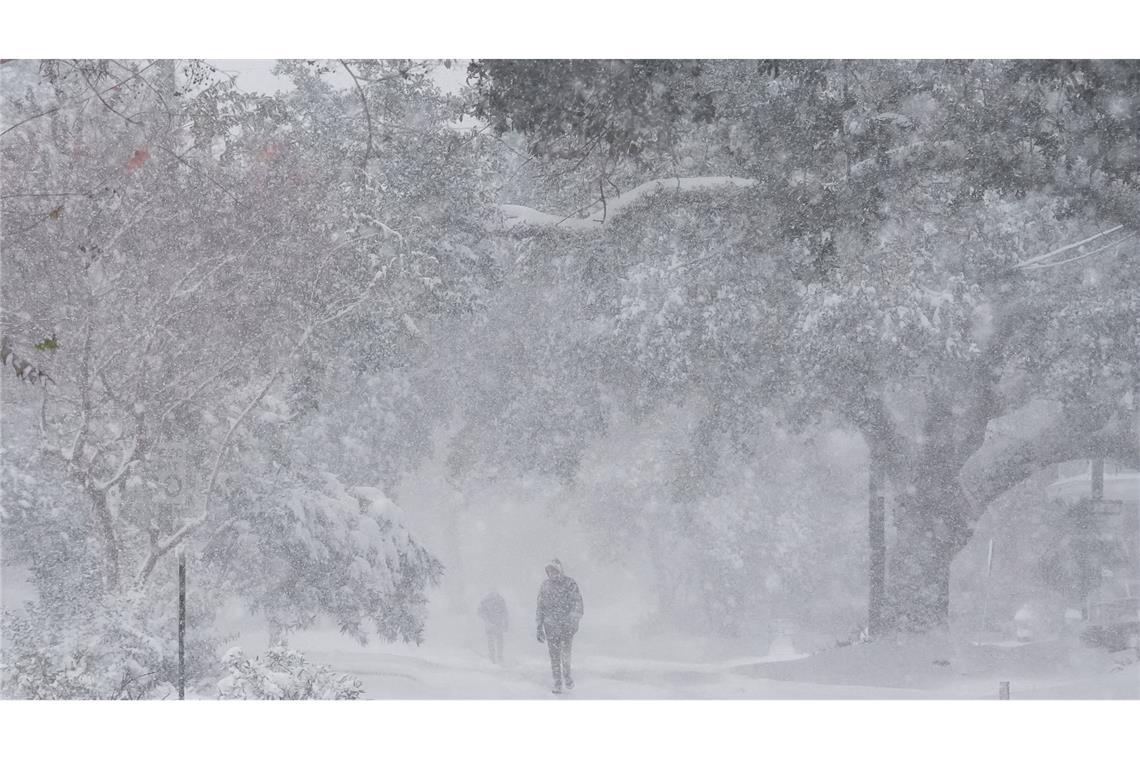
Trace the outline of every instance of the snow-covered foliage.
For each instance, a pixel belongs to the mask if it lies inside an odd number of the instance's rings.
[[[481,67],[483,108],[496,114],[496,127],[521,129],[541,140],[535,150],[550,152],[553,140],[576,153],[579,178],[599,202],[617,197],[616,182],[651,178],[653,161],[690,161],[711,176],[758,176],[755,187],[715,197],[674,195],[621,215],[601,238],[581,236],[580,223],[551,226],[512,207],[513,229],[548,251],[526,258],[538,282],[570,272],[592,285],[577,318],[601,322],[596,358],[610,370],[600,374],[644,408],[697,393],[712,400],[710,423],[732,437],[756,424],[749,407],[778,408],[791,426],[816,425],[830,412],[863,436],[892,499],[899,544],[892,558],[890,624],[921,629],[946,621],[948,599],[943,589],[952,557],[969,541],[972,524],[992,499],[1042,466],[1111,444],[1114,455],[1135,464],[1139,452],[1127,431],[1138,356],[1135,256],[1101,256],[1079,285],[1064,267],[1027,268],[1025,261],[1094,230],[1127,228],[1140,206],[1136,174],[1136,109],[1120,111],[1119,98],[1135,103],[1136,67],[1114,61],[1068,64],[977,62],[956,66],[926,62],[701,62],[698,72],[673,67],[614,69],[608,61],[570,69],[534,64]],[[1045,436],[985,446],[991,424],[1042,397],[1061,401],[1065,408]],[[563,111],[546,104],[540,84],[566,83],[574,85],[563,108],[594,95],[598,111],[576,129],[556,120]],[[671,114],[607,98],[641,79],[683,98]],[[643,139],[637,155],[614,155],[613,145],[652,134],[663,118],[670,124],[666,139]],[[684,104],[706,98],[713,119],[692,119]]]
[[[250,501],[238,511],[232,524],[220,533],[206,557],[222,571],[231,568],[226,584],[283,632],[306,627],[322,614],[332,619],[345,632],[364,642],[370,629],[386,639],[422,640],[425,591],[440,579],[443,569],[439,562],[407,533],[397,507],[378,488],[359,486],[346,488],[334,474],[318,472],[308,476],[291,476],[286,470],[277,471],[274,485],[264,493],[250,495]]]
[[[139,619],[132,624],[106,609],[95,619],[78,617],[46,620],[43,610],[33,608],[20,615],[6,615],[4,621],[5,658],[2,668],[2,693],[5,698],[28,699],[135,699],[168,696],[171,690],[164,659],[169,657],[170,636],[159,637],[138,628]]]
[[[838,435],[812,441],[769,427],[762,438],[753,438],[749,452],[726,447],[718,452],[703,451],[701,445],[719,446],[701,437],[699,405],[661,411],[639,424],[617,423],[608,442],[589,449],[565,510],[591,532],[599,557],[620,567],[634,566],[645,555],[655,582],[655,624],[697,632],[736,636],[768,634],[776,620],[794,621],[800,629],[825,635],[846,633],[860,618],[865,592],[865,549],[846,540],[864,525],[863,490],[851,476],[864,466],[866,453],[855,438]]]
[[[217,696],[222,699],[264,700],[341,699],[347,700],[356,699],[362,694],[361,681],[348,675],[334,672],[328,665],[315,666],[307,661],[302,653],[280,647],[272,648],[250,661],[240,647],[234,647],[225,653],[223,661],[227,674],[217,683]]]
[[[355,118],[363,104],[357,94],[333,90],[304,64],[282,66],[298,83],[293,93],[268,99],[248,94],[205,64],[168,61],[56,61],[19,63],[34,86],[4,95],[5,123],[21,125],[3,135],[4,176],[24,178],[4,199],[3,326],[5,358],[32,356],[51,381],[5,387],[5,404],[22,412],[5,420],[5,477],[20,498],[5,502],[5,543],[19,543],[42,595],[94,593],[110,608],[167,594],[174,548],[185,545],[204,560],[194,584],[215,609],[228,593],[250,592],[249,606],[261,608],[270,578],[250,578],[245,562],[281,562],[290,551],[328,540],[336,551],[311,562],[334,563],[341,575],[322,575],[321,590],[272,585],[281,618],[293,627],[327,611],[360,638],[369,622],[385,637],[419,637],[423,590],[439,579],[440,567],[390,515],[354,518],[345,509],[326,518],[322,507],[340,502],[326,495],[317,470],[282,483],[273,467],[323,459],[322,469],[359,482],[394,481],[402,465],[425,448],[415,443],[416,416],[393,414],[412,393],[401,368],[418,345],[413,326],[424,315],[470,309],[478,291],[458,285],[478,279],[484,250],[474,212],[486,197],[471,185],[485,165],[448,126],[456,106],[423,76],[366,89],[366,100],[385,98],[384,121],[374,138],[388,160],[356,154],[357,134],[329,127]],[[278,543],[263,535],[253,559],[222,545],[244,527],[251,495],[289,505]],[[320,412],[324,391],[353,374],[366,391]],[[366,424],[389,457],[364,450],[338,418]],[[362,62],[353,70],[382,80],[397,64]],[[285,448],[259,449],[253,430]],[[431,176],[430,182],[407,183],[408,175]],[[281,589],[298,591],[295,603]]]
[[[434,61],[278,61],[283,91],[256,94],[203,61],[3,61],[0,372],[4,421],[0,446],[0,549],[30,577],[34,603],[3,611],[5,695],[162,698],[172,680],[176,552],[188,556],[191,684],[217,682],[223,607],[239,606],[280,638],[328,622],[357,641],[424,642],[432,587],[449,582],[454,603],[483,578],[464,542],[500,560],[517,524],[559,526],[527,538],[526,549],[557,554],[565,536],[586,537],[590,569],[635,577],[654,612],[643,628],[745,639],[792,623],[822,634],[870,625],[874,635],[945,628],[955,604],[974,611],[981,586],[975,537],[996,499],[1060,461],[1097,457],[1140,468],[1136,428],[1140,378],[1140,67],[1129,61],[473,61],[467,87],[441,91]],[[222,695],[254,698],[357,695],[354,684],[277,648],[252,661],[231,650]],[[1013,513],[1021,536],[1062,543],[1077,530],[1042,502]],[[527,521],[492,504],[499,497],[531,512]],[[1023,585],[1070,603],[1039,578]],[[396,497],[418,492],[418,510]]]

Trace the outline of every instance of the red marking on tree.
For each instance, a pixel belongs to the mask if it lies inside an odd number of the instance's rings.
[[[144,148],[141,148],[136,150],[127,163],[128,170],[133,170],[140,167],[149,159],[150,155],[148,150]]]

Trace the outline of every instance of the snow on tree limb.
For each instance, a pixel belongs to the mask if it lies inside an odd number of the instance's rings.
[[[1107,420],[1097,420],[1077,410],[1063,408],[1060,404],[1053,404],[1043,412],[1021,421],[1016,434],[992,436],[967,462],[958,475],[959,486],[969,505],[971,522],[977,519],[994,499],[1041,468],[1069,460],[1102,456],[1114,459],[1129,467],[1140,467],[1140,434],[1135,413],[1128,415],[1118,412]]]
[[[596,212],[588,217],[562,216],[539,211],[530,207],[508,204],[501,205],[500,209],[506,218],[505,226],[509,229],[521,226],[530,227],[556,227],[562,230],[577,232],[596,232],[604,229],[639,201],[661,192],[672,190],[679,194],[726,188],[746,188],[755,186],[758,180],[738,177],[679,177],[650,180],[606,202],[604,210]]]

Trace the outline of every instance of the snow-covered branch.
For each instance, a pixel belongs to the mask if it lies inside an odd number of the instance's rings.
[[[530,227],[551,227],[574,232],[601,232],[637,203],[659,193],[671,191],[678,194],[684,194],[715,190],[748,188],[756,185],[758,180],[738,177],[679,177],[650,180],[612,199],[607,199],[605,209],[586,217],[551,214],[524,206],[508,204],[501,205],[500,209],[505,217],[505,226],[509,229],[521,226]]]
[[[187,522],[165,540],[153,544],[138,574],[138,585],[143,586],[160,558],[176,546],[193,531],[205,523],[210,515],[210,504],[220,470],[235,433],[242,426],[252,410],[260,403],[272,386],[312,336],[314,328],[309,326],[304,332],[286,358],[282,360],[254,398],[245,406],[231,424],[216,451],[204,494],[201,514]]]
[[[1129,415],[1119,411],[1107,420],[1098,420],[1078,409],[1064,408],[1058,402],[1045,409],[1025,409],[1016,433],[992,436],[967,462],[958,475],[958,482],[963,495],[969,503],[971,521],[976,520],[994,499],[1041,468],[1073,459],[1100,457],[1111,458],[1129,467],[1140,467],[1140,441],[1137,437],[1135,413]]]
[[[97,490],[104,492],[108,491],[120,482],[128,474],[130,466],[138,459],[138,453],[140,445],[141,435],[136,435],[135,439],[130,446],[125,448],[121,457],[120,462],[111,476],[106,481],[96,481],[91,486]]]

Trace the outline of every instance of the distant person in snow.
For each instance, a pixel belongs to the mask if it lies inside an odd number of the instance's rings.
[[[573,689],[574,683],[571,673],[572,640],[578,629],[584,610],[582,597],[576,582],[565,574],[560,561],[554,558],[545,568],[548,578],[541,584],[537,608],[537,641],[547,643],[550,656],[554,682],[553,693],[562,693],[563,683],[567,689]]]
[[[503,664],[503,648],[504,634],[508,627],[509,618],[505,599],[496,591],[492,591],[481,602],[478,608],[478,614],[485,624],[487,636],[489,656],[492,663]]]

